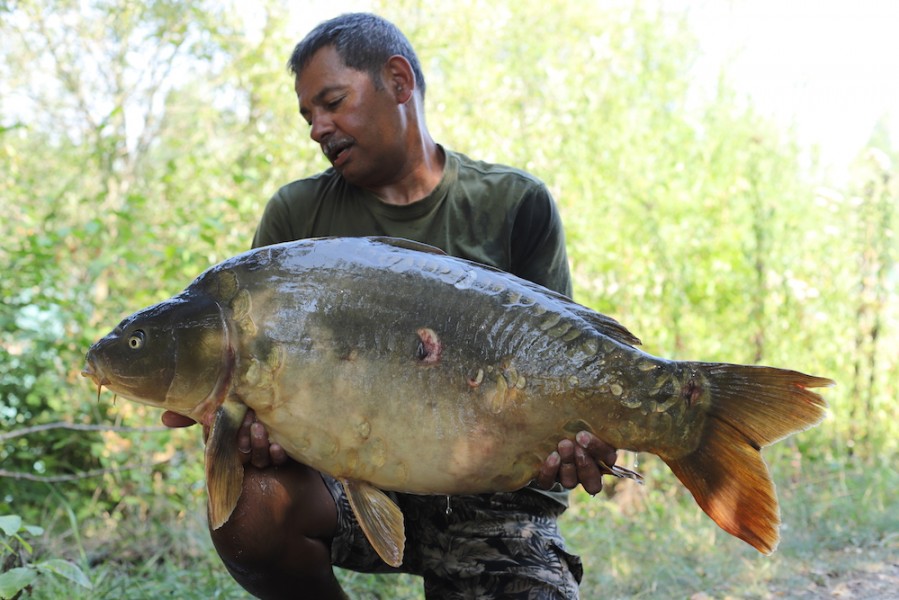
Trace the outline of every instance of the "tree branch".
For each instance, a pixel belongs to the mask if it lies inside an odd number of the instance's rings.
[[[64,422],[56,422],[26,427],[10,432],[0,434],[0,443],[14,438],[38,432],[56,429],[64,429],[84,431],[138,432],[156,432],[169,431],[170,428],[163,426],[127,427],[123,426],[80,424],[76,424]]]
[[[45,476],[24,472],[8,471],[0,468],[0,478],[5,477],[20,480],[25,480],[44,483],[58,483],[75,481],[103,475],[113,473],[142,468],[150,468],[163,463],[168,462],[168,459],[162,461],[151,463],[133,464],[117,467],[99,469],[95,469],[83,472],[66,475],[57,475]]]

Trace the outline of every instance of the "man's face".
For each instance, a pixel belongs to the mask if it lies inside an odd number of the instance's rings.
[[[402,134],[400,105],[385,80],[385,89],[376,89],[370,74],[347,67],[333,47],[327,45],[317,52],[296,79],[295,86],[301,116],[311,127],[310,136],[318,144],[332,165],[345,179],[358,186],[369,189],[389,184],[402,166],[405,156],[405,144]]]

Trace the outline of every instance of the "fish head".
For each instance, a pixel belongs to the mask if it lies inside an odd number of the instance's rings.
[[[221,308],[211,295],[189,289],[179,295],[144,309],[122,320],[120,324],[88,350],[82,375],[91,379],[101,389],[105,387],[122,397],[145,404],[170,410],[199,420],[221,401],[231,361],[228,330]]]

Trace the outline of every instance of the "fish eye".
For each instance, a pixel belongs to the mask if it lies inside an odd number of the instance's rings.
[[[143,330],[138,329],[131,334],[128,339],[128,346],[133,350],[138,350],[142,348],[144,344],[146,335]]]

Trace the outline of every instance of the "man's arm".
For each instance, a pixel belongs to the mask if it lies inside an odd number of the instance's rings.
[[[252,242],[251,249],[297,239],[296,232],[292,231],[289,204],[284,194],[289,193],[288,186],[284,186],[269,199],[258,224]]]
[[[535,185],[523,196],[515,214],[510,242],[511,250],[511,273],[572,298],[572,286],[567,256],[564,229],[555,202],[544,185]]]

